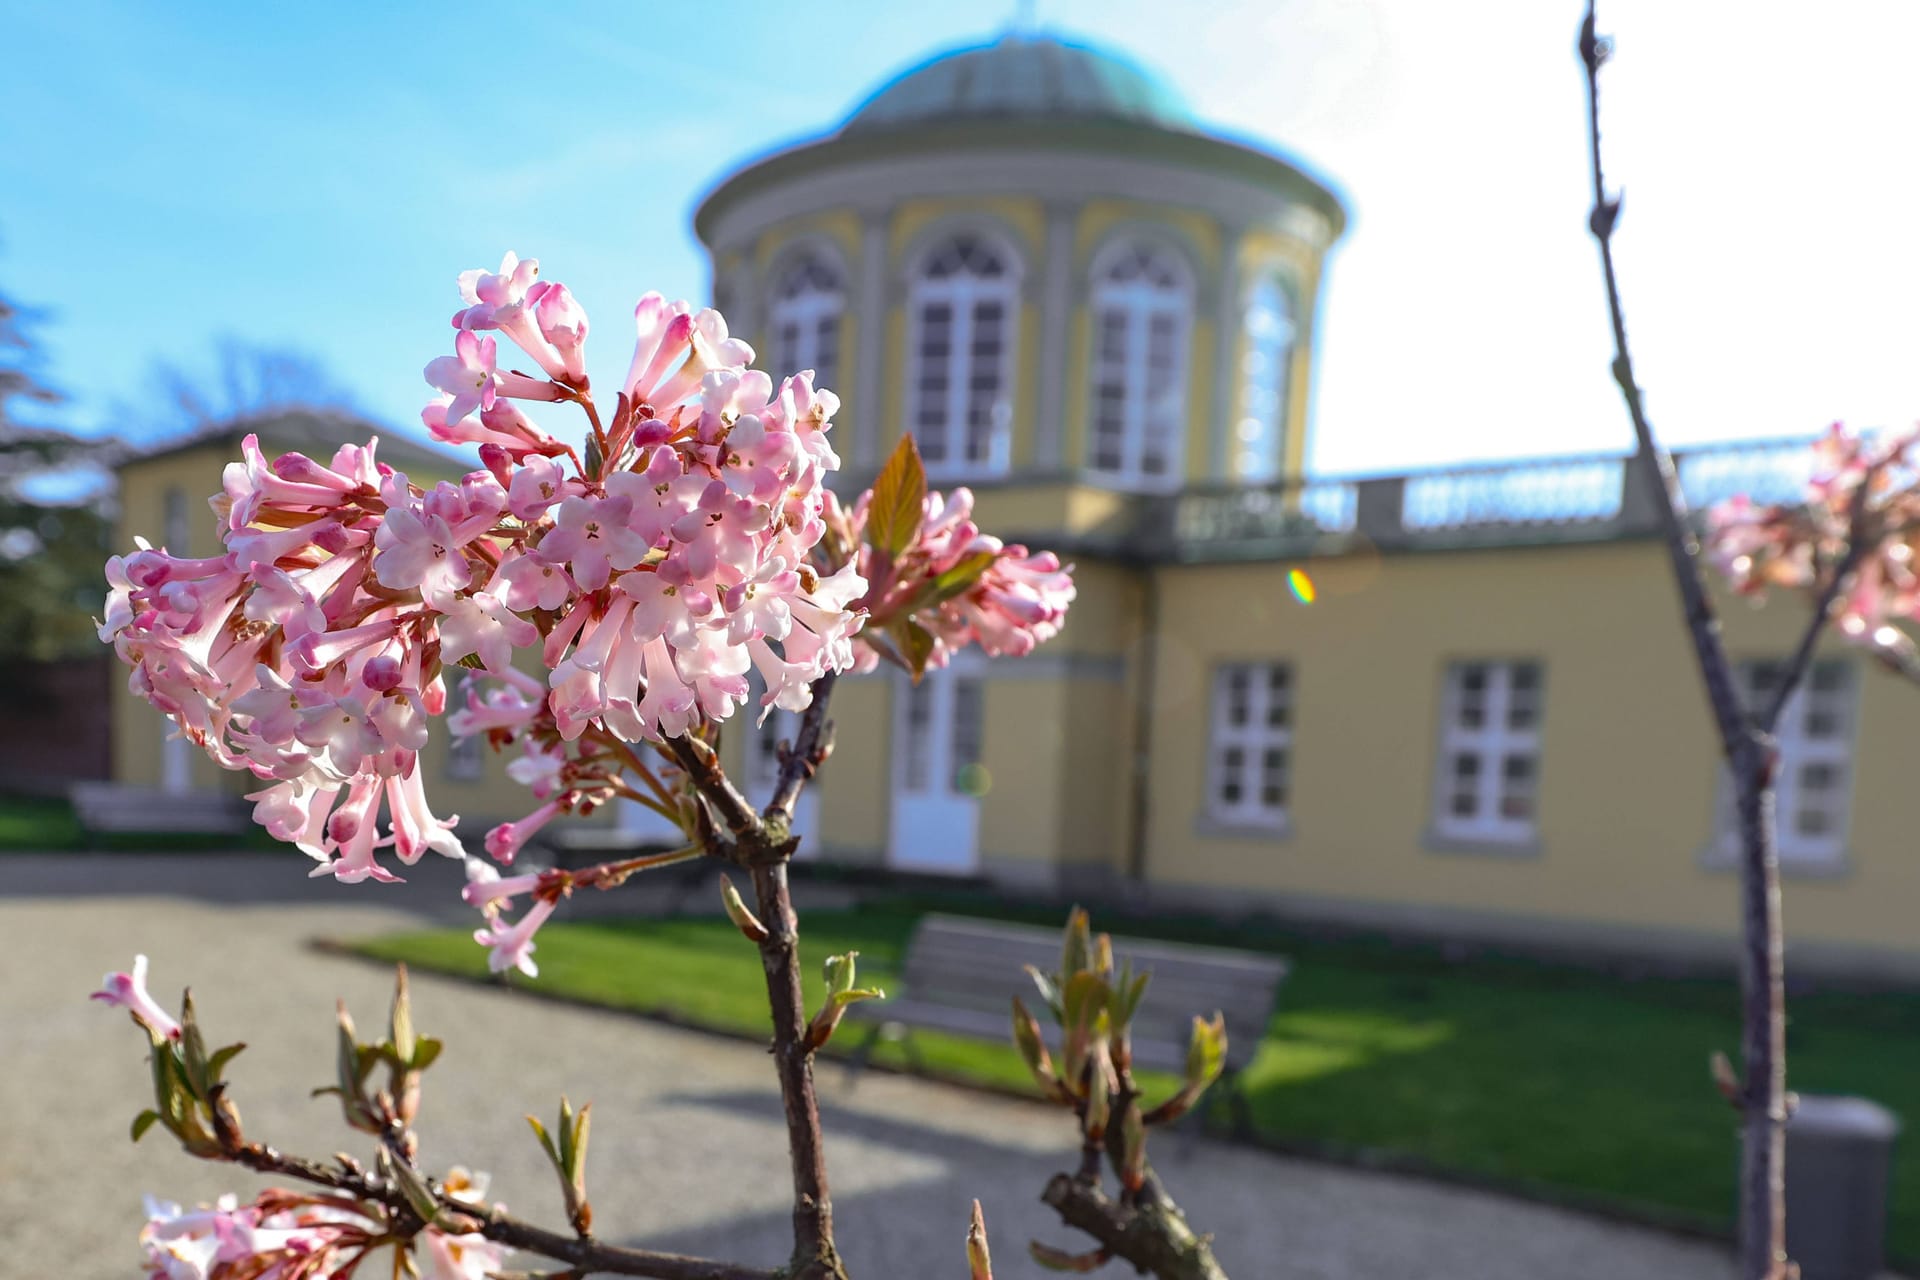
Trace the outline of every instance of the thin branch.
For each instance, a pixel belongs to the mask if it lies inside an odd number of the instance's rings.
[[[1206,1238],[1194,1234],[1170,1201],[1130,1208],[1115,1203],[1099,1187],[1061,1173],[1054,1176],[1041,1196],[1042,1201],[1052,1207],[1066,1224],[1094,1238],[1106,1253],[1165,1280],[1228,1280],[1214,1257]]]
[[[832,1211],[799,959],[798,928],[786,868],[796,843],[788,829],[793,801],[824,753],[822,743],[834,678],[830,672],[812,685],[813,699],[797,740],[784,763],[775,799],[763,817],[725,775],[710,744],[685,736],[669,739],[667,745],[698,793],[732,832],[730,842],[706,826],[702,837],[709,853],[738,863],[751,871],[759,916],[768,934],[759,942],[774,1030],[771,1046],[787,1122],[793,1187],[794,1251],[787,1274],[793,1280],[846,1280],[833,1238]]]
[[[1600,250],[1616,352],[1612,369],[1632,421],[1641,455],[1660,489],[1659,515],[1690,638],[1734,785],[1741,843],[1742,983],[1742,1160],[1740,1176],[1740,1271],[1745,1280],[1776,1280],[1787,1273],[1784,1188],[1786,1103],[1784,943],[1772,790],[1773,751],[1769,737],[1745,715],[1700,566],[1700,553],[1670,456],[1659,445],[1647,417],[1631,359],[1611,244],[1621,204],[1607,196],[1600,146],[1598,73],[1611,48],[1597,36],[1593,4],[1590,0],[1580,30],[1579,48],[1588,90],[1590,159],[1594,202],[1589,224]],[[1794,686],[1782,683],[1782,697]]]
[[[496,1207],[471,1205],[437,1192],[437,1197],[448,1213],[472,1220],[476,1232],[501,1244],[564,1262],[577,1270],[664,1280],[778,1280],[778,1272],[677,1254],[616,1246],[551,1231],[509,1216]],[[419,1222],[403,1191],[382,1178],[285,1154],[260,1143],[245,1143],[230,1158],[249,1169],[329,1187],[387,1206],[404,1221]]]
[[[682,736],[668,739],[668,747],[696,790],[704,797],[742,846],[758,846],[764,832],[759,815],[752,805],[720,768],[717,755],[711,746],[696,739]],[[742,860],[734,854],[722,853],[736,861]]]
[[[1812,615],[1792,655],[1782,670],[1774,691],[1757,722],[1760,731],[1772,736],[1789,699],[1807,673],[1817,644],[1829,621],[1834,605],[1864,558],[1870,543],[1865,526],[1871,486],[1878,469],[1875,465],[1862,476],[1853,497],[1849,513],[1847,543],[1843,555],[1831,571],[1816,598]]]
[[[1600,250],[1616,354],[1612,368],[1634,428],[1639,453],[1648,468],[1660,497],[1658,515],[1682,602],[1686,620],[1724,753],[1730,757],[1750,734],[1731,667],[1722,642],[1718,617],[1699,568],[1700,548],[1689,521],[1686,501],[1670,454],[1659,443],[1648,419],[1632,361],[1612,249],[1612,237],[1621,207],[1619,200],[1607,198],[1600,144],[1598,71],[1609,51],[1597,35],[1591,3],[1581,27],[1580,50],[1586,71],[1589,111],[1589,147],[1594,204],[1588,223]]]
[[[787,1123],[794,1193],[793,1217],[795,1238],[794,1277],[844,1277],[833,1242],[831,1199],[813,1073],[814,1055],[806,1034],[807,1019],[799,964],[797,924],[788,886],[786,860],[752,866],[759,916],[769,934],[760,944],[774,1028],[772,1048]]]
[[[800,793],[831,750],[833,725],[826,715],[837,678],[836,673],[828,671],[811,685],[812,700],[804,714],[799,728],[782,761],[775,791],[762,816],[768,819],[778,817],[790,823]]]

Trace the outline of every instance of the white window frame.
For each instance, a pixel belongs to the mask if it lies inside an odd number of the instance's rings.
[[[1109,246],[1094,263],[1092,298],[1092,342],[1085,464],[1088,474],[1116,487],[1151,492],[1177,490],[1184,477],[1194,289],[1192,275],[1183,256],[1153,241],[1126,239]],[[1098,456],[1102,388],[1112,380],[1122,384],[1119,466],[1102,467]],[[1162,396],[1153,399],[1147,384],[1151,324],[1160,317],[1173,320],[1172,362]],[[1113,274],[1131,258],[1143,254],[1172,268],[1174,281],[1170,286],[1144,278],[1117,281]],[[1103,338],[1109,316],[1118,316],[1125,328],[1118,361],[1109,360]],[[1165,444],[1164,467],[1157,475],[1144,466],[1150,441]]]
[[[1219,664],[1214,668],[1203,814],[1207,822],[1218,827],[1284,832],[1290,825],[1294,756],[1293,750],[1296,685],[1293,665],[1283,661],[1250,661]],[[1265,800],[1267,753],[1277,750],[1282,753],[1282,795],[1277,804]],[[1236,724],[1232,715],[1234,678],[1243,677],[1246,683],[1245,722]],[[1277,699],[1285,708],[1284,724],[1271,725],[1269,712]],[[1231,802],[1221,795],[1228,782],[1236,783],[1241,795]],[[1242,754],[1238,766],[1227,763],[1227,752],[1237,750]],[[1275,672],[1283,675],[1283,690],[1276,696],[1273,679]]]
[[[832,257],[814,248],[807,248],[788,256],[773,280],[772,299],[769,311],[769,333],[774,357],[771,372],[776,381],[810,368],[816,375],[816,385],[831,387],[839,378],[844,349],[841,322],[845,309],[845,273]],[[821,329],[829,324],[834,330],[833,366],[827,370],[820,367]],[[831,289],[818,287],[808,276],[815,273],[831,277],[835,284]],[[785,331],[790,325],[795,333],[791,350],[787,347]],[[789,287],[796,278],[800,279],[799,287]]]
[[[986,232],[961,231],[941,238],[918,258],[908,291],[909,344],[906,421],[925,455],[935,430],[920,417],[922,400],[920,388],[927,372],[922,344],[925,309],[942,303],[949,308],[950,320],[946,364],[945,420],[941,425],[939,456],[925,458],[927,476],[944,481],[990,479],[1006,475],[1010,466],[1010,449],[1022,262],[1003,238]],[[987,302],[999,303],[1003,319],[1001,347],[997,364],[987,457],[977,461],[964,457],[973,329],[977,307]],[[1001,257],[1004,271],[997,278],[963,274],[934,279],[925,273],[932,260],[962,236],[975,238]]]
[[[1254,277],[1246,290],[1241,310],[1242,337],[1235,414],[1226,462],[1230,476],[1243,483],[1268,483],[1279,479],[1284,471],[1293,374],[1299,338],[1299,322],[1294,294],[1278,270],[1266,269]],[[1280,302],[1284,339],[1263,352],[1248,320],[1265,290],[1270,289]],[[1264,421],[1254,413],[1255,396],[1270,392],[1273,398],[1271,421]],[[1253,456],[1263,437],[1271,439],[1271,457],[1261,458]],[[1256,376],[1266,379],[1256,386]],[[1272,369],[1261,367],[1270,360]]]
[[[1537,658],[1473,659],[1450,662],[1445,672],[1432,815],[1432,832],[1443,840],[1490,845],[1525,846],[1537,841],[1542,772],[1541,727],[1544,716],[1545,663]],[[1503,810],[1507,794],[1504,775],[1507,758],[1518,756],[1531,759],[1531,812],[1524,818],[1510,816]],[[1514,674],[1521,668],[1532,668],[1534,711],[1531,726],[1517,728],[1509,722],[1514,699]],[[1456,781],[1455,760],[1464,755],[1478,760],[1471,790],[1475,798],[1475,812],[1469,816],[1454,813],[1453,798],[1463,789]],[[1479,726],[1464,723],[1463,716],[1467,703],[1466,676],[1475,668],[1485,673]]]
[[[1778,757],[1775,773],[1775,823],[1777,852],[1783,870],[1821,872],[1844,868],[1847,857],[1855,769],[1854,746],[1858,721],[1858,679],[1855,665],[1842,659],[1825,659],[1811,664],[1801,684],[1784,705],[1774,734]],[[1810,835],[1801,831],[1799,821],[1804,807],[1802,770],[1809,766],[1830,766],[1838,769],[1839,779],[1826,806],[1831,825],[1824,834]],[[1738,865],[1740,836],[1732,782],[1722,765],[1716,806],[1715,859],[1721,865]],[[1768,668],[1780,668],[1784,660],[1757,659],[1740,662],[1735,671],[1749,708],[1757,704],[1757,678]],[[1839,717],[1837,734],[1817,737],[1808,733],[1809,718],[1818,710]],[[1838,687],[1815,690],[1816,678],[1838,677]]]

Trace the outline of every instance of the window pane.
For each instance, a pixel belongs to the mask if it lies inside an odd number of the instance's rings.
[[[955,678],[953,692],[953,723],[952,727],[953,765],[956,771],[978,764],[981,759],[984,691],[982,681],[977,678]],[[955,790],[965,790],[956,779]]]
[[[815,330],[815,350],[811,363],[816,373],[815,384],[820,387],[832,387],[838,380],[838,347],[839,319],[837,314],[820,318],[817,322]]]
[[[930,742],[932,685],[924,680],[918,685],[908,684],[904,685],[906,732],[904,771],[906,790],[925,793],[930,780]]]
[[[1270,481],[1279,475],[1294,333],[1290,300],[1276,278],[1267,275],[1251,291],[1244,316],[1244,343],[1241,372],[1240,419],[1235,428],[1233,463],[1237,477],[1250,482]]]

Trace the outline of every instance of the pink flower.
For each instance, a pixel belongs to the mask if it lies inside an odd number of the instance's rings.
[[[515,554],[504,557],[489,590],[503,599],[509,608],[519,611],[537,609],[560,611],[577,589],[562,567],[547,563],[530,555]]]
[[[510,865],[528,840],[557,815],[559,808],[558,801],[548,801],[517,822],[501,824],[488,832],[484,842],[487,853],[502,864]]]
[[[497,394],[496,345],[492,338],[481,338],[464,327],[456,336],[454,356],[438,357],[426,366],[424,376],[429,384],[452,397],[445,407],[444,422],[448,424],[460,422],[476,411],[493,406]]]
[[[547,457],[532,457],[515,473],[508,490],[508,508],[516,518],[528,523],[536,522],[551,507],[567,497],[579,493],[580,487],[567,480],[559,464]]]
[[[462,898],[468,905],[487,910],[498,903],[535,890],[550,873],[538,872],[503,878],[494,867],[476,858],[469,858],[466,863],[467,883],[462,892]]]
[[[536,799],[547,800],[559,789],[567,759],[565,752],[555,748],[543,748],[528,739],[524,745],[524,754],[507,765],[506,773],[512,780],[529,789]]]
[[[130,973],[110,973],[105,976],[101,990],[92,994],[92,999],[126,1009],[157,1040],[178,1040],[183,1033],[180,1024],[162,1009],[149,993],[146,983],[148,961],[146,955],[137,955]]]
[[[594,591],[606,585],[612,570],[631,568],[647,556],[650,546],[627,526],[632,510],[632,501],[624,497],[604,498],[569,497],[560,504],[554,524],[534,553],[549,565],[570,564],[573,578],[583,590]]]
[[[471,571],[450,526],[442,517],[403,507],[389,511],[374,540],[379,550],[373,561],[374,572],[380,584],[396,591],[416,587],[427,602],[440,605],[471,582]]]
[[[518,922],[509,925],[497,919],[490,921],[488,927],[474,931],[475,941],[490,949],[489,970],[498,974],[510,968],[517,968],[531,978],[538,975],[538,967],[532,958],[534,935],[552,914],[556,905],[554,901],[542,899],[534,902]]]
[[[511,611],[501,599],[487,592],[479,592],[450,601],[439,623],[443,662],[455,662],[470,654],[478,655],[487,671],[498,671],[510,666],[514,649],[531,645],[540,638],[536,626]]]
[[[528,291],[528,299],[537,306],[537,321],[541,335],[559,356],[563,364],[563,377],[576,384],[585,384],[584,345],[588,330],[587,316],[564,285],[557,282],[539,282]]]

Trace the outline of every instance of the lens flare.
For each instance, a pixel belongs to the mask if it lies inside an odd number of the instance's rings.
[[[1315,602],[1317,594],[1315,585],[1307,573],[1301,569],[1292,569],[1287,576],[1288,587],[1295,599],[1301,603],[1309,605]]]
[[[956,772],[954,789],[961,794],[976,798],[984,797],[991,788],[991,776],[984,765],[977,763],[969,763],[961,766]]]

